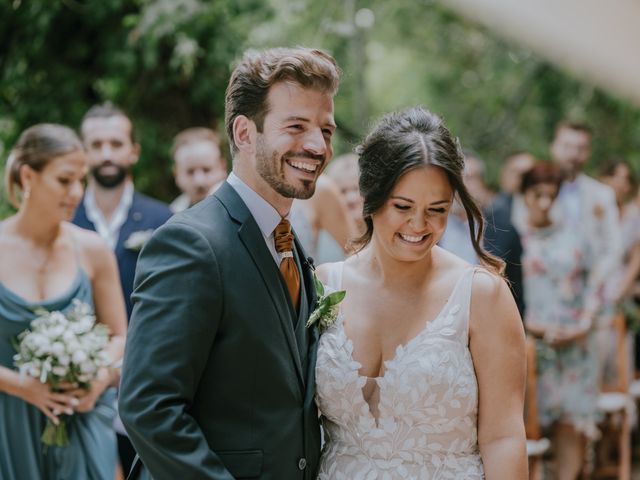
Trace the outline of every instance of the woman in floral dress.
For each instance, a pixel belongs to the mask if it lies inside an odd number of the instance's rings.
[[[583,238],[561,224],[553,223],[550,216],[551,208],[558,194],[562,180],[562,174],[556,166],[548,162],[539,162],[522,177],[522,192],[528,211],[528,227],[523,236],[523,267],[526,307],[525,322],[528,332],[536,337],[539,417],[541,426],[549,429],[554,442],[558,479],[576,479],[583,465],[587,439],[596,436],[596,409],[598,368],[592,333],[593,317],[597,309],[597,300],[589,281],[590,256]]]

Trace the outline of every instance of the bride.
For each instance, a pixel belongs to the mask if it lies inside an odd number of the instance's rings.
[[[317,274],[330,288],[348,291],[336,321],[321,337],[316,368],[318,404],[322,413],[325,442],[318,479],[324,480],[385,479],[524,479],[528,476],[523,417],[525,362],[523,326],[509,289],[498,273],[502,263],[481,249],[482,216],[462,183],[463,158],[459,146],[438,117],[422,108],[415,108],[386,116],[360,146],[360,184],[367,230],[362,240],[363,248],[345,262],[320,266]],[[469,216],[471,231],[478,232],[472,240],[483,267],[474,267],[436,245],[445,228],[449,210],[456,194]]]

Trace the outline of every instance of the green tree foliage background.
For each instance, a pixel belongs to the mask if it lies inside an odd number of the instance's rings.
[[[349,152],[381,113],[420,103],[442,115],[466,148],[476,150],[487,162],[490,180],[494,180],[504,155],[515,150],[528,150],[544,159],[555,123],[564,118],[586,121],[594,127],[596,138],[591,168],[612,155],[627,158],[637,167],[640,163],[640,110],[622,99],[615,98],[579,79],[569,76],[528,51],[501,40],[488,31],[458,17],[434,0],[330,0],[324,3],[308,0],[65,0],[11,0],[0,5],[0,158],[4,159],[22,129],[39,122],[58,122],[77,127],[84,112],[94,103],[110,100],[126,109],[133,118],[143,153],[135,171],[137,187],[168,202],[175,194],[168,148],[174,135],[183,128],[198,125],[223,129],[224,90],[235,60],[248,48],[299,45],[319,47],[332,52],[344,70],[343,82],[335,104],[339,130],[336,153]],[[1,201],[0,218],[9,212],[6,201]]]

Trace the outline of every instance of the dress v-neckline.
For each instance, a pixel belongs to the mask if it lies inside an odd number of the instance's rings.
[[[389,359],[381,361],[385,368],[384,372],[381,376],[371,377],[360,374],[360,369],[363,365],[353,357],[354,346],[353,342],[346,333],[344,326],[344,314],[340,308],[337,319],[338,326],[346,342],[349,346],[348,352],[349,360],[360,366],[355,370],[359,378],[372,379],[377,381],[385,379],[388,370],[387,365],[390,364],[398,363],[401,358],[401,354],[407,350],[411,346],[426,332],[443,317],[445,312],[458,291],[466,274],[466,271],[456,282],[452,291],[444,305],[435,317],[426,321],[423,327],[412,337],[404,343],[398,344],[394,349],[394,355]]]
[[[70,285],[64,289],[61,293],[39,300],[30,300],[6,286],[3,282],[0,281],[0,288],[5,291],[5,293],[21,304],[30,306],[43,307],[53,305],[65,299],[73,293],[77,289],[82,277],[85,273],[83,267],[79,266]]]
[[[344,314],[340,305],[336,322],[339,334],[343,337],[342,348],[346,354],[348,361],[347,365],[356,376],[358,383],[359,399],[366,408],[365,410],[376,428],[380,428],[380,421],[384,416],[381,412],[381,406],[383,402],[382,385],[388,378],[388,374],[394,364],[398,364],[402,359],[406,351],[444,317],[446,312],[453,314],[457,313],[458,304],[451,306],[452,300],[456,297],[461,286],[469,271],[465,271],[457,280],[445,303],[436,316],[426,321],[422,329],[405,343],[398,344],[395,348],[393,357],[382,362],[385,368],[382,375],[375,377],[369,377],[360,373],[362,364],[353,357],[354,347],[353,342],[346,333],[344,327]],[[363,388],[368,381],[374,381],[378,390],[378,399],[377,406],[378,416],[374,415],[371,404],[366,400]],[[342,262],[340,272],[338,289],[342,289],[342,275],[345,262]]]

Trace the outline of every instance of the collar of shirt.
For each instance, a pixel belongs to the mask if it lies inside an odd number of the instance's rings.
[[[98,234],[108,243],[112,250],[115,250],[117,244],[120,231],[126,220],[133,201],[134,189],[131,181],[127,180],[119,204],[108,222],[103,213],[99,208],[95,199],[94,189],[90,186],[87,188],[84,200],[84,205],[88,218],[94,225]]]
[[[273,233],[282,218],[275,208],[237,176],[233,172],[228,175],[227,181],[238,194],[246,205],[257,224],[264,238],[266,244],[277,265],[279,265],[282,257],[276,252]]]

